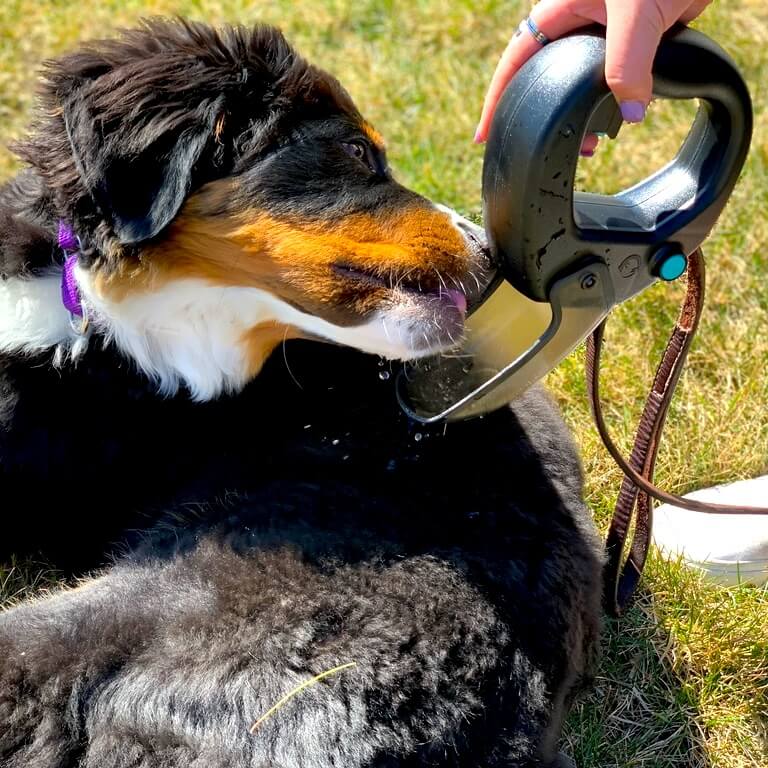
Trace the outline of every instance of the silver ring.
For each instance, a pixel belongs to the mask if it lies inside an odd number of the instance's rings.
[[[551,42],[539,29],[536,24],[530,16],[527,16],[520,24],[519,28],[520,32],[528,31],[537,43],[544,46]]]

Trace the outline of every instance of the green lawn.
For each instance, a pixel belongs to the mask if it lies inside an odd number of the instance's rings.
[[[497,58],[528,4],[513,1],[363,0],[276,0],[266,3],[147,0],[4,0],[0,8],[0,136],[4,141],[20,135],[30,112],[37,63],[84,38],[102,36],[147,14],[181,14],[208,21],[271,22],[280,25],[305,55],[338,75],[364,112],[387,138],[392,166],[404,183],[479,220],[482,150],[470,143],[486,86]],[[644,596],[626,618],[606,633],[605,654],[595,693],[577,708],[568,727],[569,748],[581,768],[624,766],[768,766],[768,592],[744,587],[728,590],[706,586],[678,567],[653,559],[647,571]],[[658,482],[677,492],[768,472],[768,255],[768,3],[764,0],[733,0],[710,7],[699,26],[726,46],[744,71],[755,98],[756,131],[745,174],[722,221],[705,248],[710,282],[706,314],[669,421],[669,429],[659,461]],[[604,397],[615,434],[626,444],[681,295],[681,286],[658,286],[616,313],[609,327]],[[691,116],[685,105],[654,106],[647,126],[623,128],[621,139],[581,166],[581,183],[586,189],[615,191],[672,156]],[[602,448],[589,417],[579,351],[548,379],[582,448],[588,479],[588,499],[600,524],[605,524],[621,478]],[[21,568],[18,573],[0,574],[0,599],[17,592],[35,573]],[[16,168],[9,152],[0,152],[0,178]]]

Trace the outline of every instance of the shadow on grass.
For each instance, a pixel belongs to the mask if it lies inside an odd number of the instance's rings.
[[[631,609],[619,620],[606,620],[601,662],[592,692],[577,702],[566,725],[563,748],[576,762],[578,768],[704,768],[711,765],[701,730],[699,713],[686,693],[684,684],[673,670],[670,658],[672,640],[654,618],[651,595],[647,592],[640,595]]]

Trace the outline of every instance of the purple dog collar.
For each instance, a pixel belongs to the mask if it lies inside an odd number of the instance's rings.
[[[74,269],[77,264],[80,248],[80,242],[70,226],[61,220],[58,226],[58,245],[63,251],[65,258],[62,274],[61,291],[62,302],[71,315],[83,318],[84,314],[80,292],[74,274]]]

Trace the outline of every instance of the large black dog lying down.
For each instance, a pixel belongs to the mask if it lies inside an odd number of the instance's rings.
[[[5,531],[18,520],[18,534],[3,541],[3,553],[33,547],[78,569],[106,551],[106,539],[123,545],[117,562],[77,587],[16,605],[0,615],[0,763],[4,768],[371,767],[560,765],[556,744],[569,703],[590,675],[599,633],[600,550],[581,496],[581,474],[574,448],[552,404],[537,390],[485,418],[433,430],[417,429],[398,410],[386,358],[414,358],[448,346],[461,334],[468,289],[483,283],[486,255],[474,227],[392,181],[381,141],[334,78],[302,61],[274,28],[212,30],[201,25],[154,22],[115,40],[85,48],[48,66],[39,120],[18,150],[30,166],[0,191],[0,395],[0,457]],[[89,324],[85,335],[60,302],[61,261],[55,235],[63,220],[83,241],[74,275]]]

